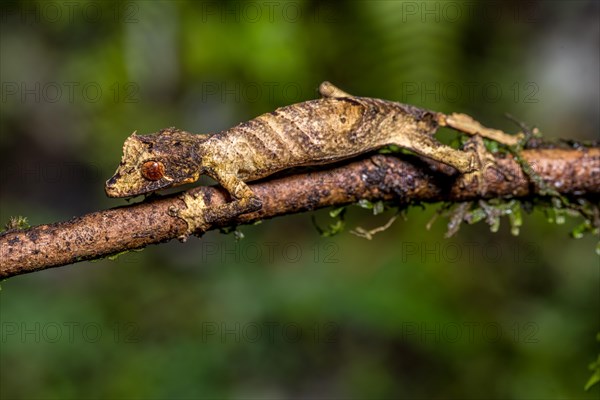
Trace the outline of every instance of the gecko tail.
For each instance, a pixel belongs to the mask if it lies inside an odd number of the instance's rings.
[[[328,81],[325,81],[320,84],[319,88],[319,92],[323,98],[349,98],[354,97],[346,92],[340,89]]]

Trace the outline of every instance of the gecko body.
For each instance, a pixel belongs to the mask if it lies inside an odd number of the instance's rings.
[[[231,194],[233,201],[204,212],[211,222],[260,209],[261,203],[245,182],[263,178],[279,171],[298,166],[326,164],[357,156],[388,145],[396,145],[453,167],[463,174],[480,171],[481,161],[478,152],[457,150],[436,141],[433,135],[441,124],[472,134],[478,133],[502,141],[514,140],[514,136],[499,137],[504,133],[483,127],[469,117],[459,114],[450,116],[400,103],[378,99],[353,96],[325,81],[320,87],[321,98],[283,107],[214,135],[197,135],[172,128],[162,130],[155,134],[139,136],[134,133],[125,141],[121,163],[114,176],[106,182],[105,190],[109,197],[130,197],[196,181],[203,173],[214,179]]]

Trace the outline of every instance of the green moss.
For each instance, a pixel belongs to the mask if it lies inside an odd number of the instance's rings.
[[[335,221],[329,224],[328,228],[324,229],[319,226],[313,214],[312,219],[313,224],[319,233],[323,237],[330,237],[338,234],[344,230],[345,224],[345,216],[347,209],[346,205],[343,207],[335,208],[328,213],[330,217],[335,219]]]
[[[28,229],[30,226],[28,222],[27,217],[21,216],[11,216],[8,221],[5,225],[3,231],[17,230],[21,230]]]

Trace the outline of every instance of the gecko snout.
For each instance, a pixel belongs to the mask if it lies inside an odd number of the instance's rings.
[[[121,177],[119,173],[117,173],[112,177],[106,181],[105,186],[105,192],[108,197],[120,197],[119,193],[117,189],[117,182],[120,177]]]
[[[117,181],[120,177],[120,175],[121,174],[117,173],[107,181],[106,182],[106,187],[108,188],[110,187],[114,187]]]

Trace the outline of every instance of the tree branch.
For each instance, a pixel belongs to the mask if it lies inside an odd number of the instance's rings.
[[[400,158],[377,154],[342,165],[332,166],[328,169],[287,176],[253,184],[252,189],[263,202],[263,207],[260,211],[230,219],[222,225],[229,226],[249,223],[282,215],[353,203],[360,199],[393,201],[403,205],[411,201],[430,202],[448,201],[456,202],[487,198],[509,197],[520,198],[536,194],[534,187],[511,156],[497,159],[497,167],[487,169],[485,189],[482,194],[475,182],[468,183],[463,177],[449,177],[453,170],[443,164],[410,156]],[[185,208],[180,192],[169,196],[149,198],[144,202],[93,213],[64,222],[33,227],[29,229],[6,231],[0,235],[0,279],[86,260],[90,260],[167,241],[186,235],[187,225],[185,221],[169,213],[170,207]],[[523,151],[523,157],[543,179],[563,194],[597,199],[600,192],[600,147],[576,149],[540,149]],[[220,187],[195,187],[186,193],[202,195],[208,208],[230,200]],[[209,226],[214,229],[222,226]]]

